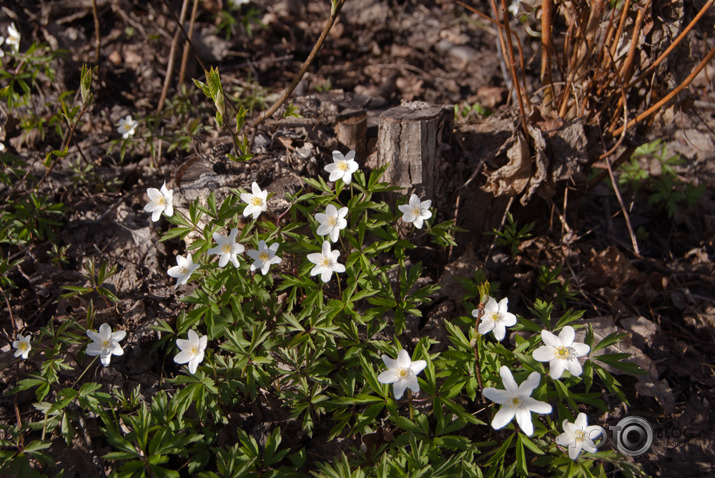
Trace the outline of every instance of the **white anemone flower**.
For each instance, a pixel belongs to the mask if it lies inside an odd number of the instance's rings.
[[[177,266],[174,266],[168,269],[167,273],[172,277],[178,279],[175,288],[176,289],[181,285],[186,284],[194,271],[200,267],[200,264],[194,264],[191,253],[187,253],[186,259],[180,255],[176,255]]]
[[[16,350],[13,357],[22,357],[22,359],[27,359],[31,348],[30,340],[31,336],[28,334],[26,337],[18,333],[17,340],[13,341],[12,345]]]
[[[238,233],[238,228],[233,228],[228,237],[226,237],[218,233],[213,233],[213,239],[217,242],[218,246],[208,249],[208,255],[220,255],[219,263],[219,267],[225,267],[229,261],[237,268],[239,267],[239,263],[237,255],[244,252],[245,248],[242,244],[236,242],[236,238]]]
[[[118,127],[118,131],[122,136],[122,138],[126,139],[132,136],[134,136],[136,128],[138,127],[138,122],[133,119],[130,114],[125,117],[119,120]]]
[[[106,367],[110,364],[110,360],[112,355],[120,356],[124,354],[123,348],[119,345],[119,341],[123,340],[126,335],[126,331],[122,330],[117,332],[112,332],[111,327],[105,323],[99,327],[99,333],[89,330],[86,331],[87,336],[94,342],[87,346],[86,353],[89,356],[95,356],[99,355],[102,365]]]
[[[358,170],[358,163],[354,160],[355,156],[355,151],[351,150],[344,156],[338,151],[332,151],[333,163],[326,165],[324,169],[330,174],[329,181],[334,182],[341,178],[346,185],[351,184],[352,174]]]
[[[495,430],[501,429],[516,417],[517,423],[526,435],[531,436],[534,430],[531,416],[531,412],[542,414],[550,414],[553,408],[548,403],[536,400],[530,396],[533,391],[539,384],[541,375],[537,372],[532,372],[522,384],[518,385],[508,367],[502,366],[499,371],[504,385],[505,390],[488,387],[483,390],[483,395],[488,399],[503,406],[495,415],[491,424]]]
[[[188,340],[184,339],[177,339],[176,343],[180,351],[174,358],[175,363],[180,364],[188,363],[189,372],[193,375],[196,371],[198,366],[203,360],[205,351],[207,344],[207,336],[200,336],[193,330],[188,330]]]
[[[5,151],[6,147],[5,146],[1,141],[0,144],[0,152],[1,152]],[[1,58],[1,54],[0,56]]]
[[[274,243],[268,248],[264,240],[259,241],[259,246],[258,250],[249,250],[245,253],[255,262],[250,267],[250,271],[260,270],[263,275],[267,274],[271,265],[280,263],[282,259],[275,255],[279,247],[279,243]]]
[[[398,206],[398,208],[403,214],[402,220],[407,223],[413,223],[416,228],[421,229],[423,225],[423,221],[432,217],[432,213],[429,209],[431,205],[431,200],[420,201],[420,200],[416,194],[412,194],[408,204]]]
[[[399,400],[403,395],[405,390],[409,389],[415,394],[419,393],[420,389],[417,376],[427,365],[425,360],[412,361],[407,351],[402,348],[398,354],[397,359],[393,359],[386,355],[382,355],[383,360],[388,369],[380,374],[377,378],[380,383],[387,384],[393,384],[394,399]]]
[[[240,197],[247,205],[243,212],[243,216],[247,216],[252,215],[254,220],[258,218],[261,213],[267,210],[267,190],[261,190],[257,183],[253,181],[252,186],[252,193],[241,193]]]
[[[579,413],[574,423],[572,423],[567,420],[563,420],[563,425],[564,433],[560,435],[556,438],[556,443],[564,447],[568,447],[568,451],[569,457],[573,460],[577,459],[582,449],[592,453],[598,452],[594,442],[603,432],[603,428],[599,426],[588,426],[588,421],[587,416],[583,413]]]
[[[328,235],[332,243],[338,240],[340,231],[347,226],[347,222],[345,218],[348,212],[348,207],[337,208],[331,204],[327,206],[325,213],[317,213],[315,217],[320,224],[316,231],[318,235],[323,236]]]
[[[13,50],[18,51],[19,49],[21,38],[20,34],[16,28],[14,23],[10,23],[12,24],[7,27],[7,31],[8,35],[6,39],[5,37],[5,42],[12,47]]]
[[[558,336],[546,330],[542,330],[541,335],[544,345],[536,349],[533,353],[534,359],[541,362],[550,362],[550,371],[549,375],[554,379],[559,379],[562,375],[564,370],[568,370],[573,376],[580,376],[583,370],[578,358],[589,353],[590,348],[587,344],[574,342],[575,334],[573,327],[569,326],[565,326]]]
[[[506,333],[506,328],[515,325],[517,321],[516,316],[507,310],[508,298],[503,298],[498,304],[494,298],[490,296],[484,308],[484,313],[479,324],[478,331],[481,335],[485,335],[491,331],[494,335],[497,341],[502,341]],[[473,317],[478,317],[478,308],[472,312]]]
[[[157,223],[162,213],[169,217],[173,216],[173,189],[169,191],[166,187],[166,182],[164,181],[160,191],[155,188],[148,188],[147,192],[150,202],[144,206],[144,211],[152,213],[152,221]]]
[[[312,253],[307,255],[308,260],[316,265],[311,271],[310,275],[313,276],[320,274],[322,281],[326,283],[329,281],[333,273],[341,273],[346,271],[345,266],[337,262],[340,252],[338,251],[331,251],[331,246],[328,241],[324,241],[322,245],[322,253]]]

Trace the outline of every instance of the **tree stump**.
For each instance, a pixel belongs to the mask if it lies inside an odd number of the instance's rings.
[[[383,179],[393,185],[403,188],[403,194],[411,187],[423,199],[435,198],[439,177],[442,143],[447,142],[451,136],[453,123],[451,110],[421,102],[414,102],[409,104],[387,110],[380,116],[378,133],[377,156],[378,167],[390,163]]]
[[[363,165],[365,162],[367,154],[367,113],[363,110],[348,110],[338,115],[335,128],[337,139],[339,144],[348,150],[355,150],[357,163]]]

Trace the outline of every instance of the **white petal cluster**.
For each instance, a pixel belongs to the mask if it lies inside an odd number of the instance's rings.
[[[189,372],[193,374],[195,373],[199,364],[203,361],[205,350],[207,346],[207,336],[200,336],[193,330],[188,330],[188,339],[177,339],[176,343],[180,351],[174,358],[175,363],[180,364],[188,363]]]
[[[341,230],[347,226],[347,221],[345,218],[348,212],[348,207],[337,208],[331,204],[327,206],[325,213],[318,213],[314,216],[319,223],[319,226],[316,231],[318,235],[323,236],[328,235],[331,242],[337,242]]]
[[[344,156],[338,151],[332,151],[333,163],[326,165],[324,169],[330,174],[329,181],[334,182],[341,178],[346,185],[351,184],[352,174],[358,170],[358,163],[354,160],[356,152],[351,150]]]
[[[162,213],[169,217],[173,216],[173,189],[169,191],[166,187],[166,182],[164,182],[160,190],[153,188],[148,188],[147,192],[150,202],[144,206],[144,211],[152,213],[152,220],[154,223],[158,221]]]
[[[311,271],[311,277],[320,274],[322,282],[328,283],[333,273],[341,273],[346,271],[345,266],[337,262],[340,254],[340,251],[331,251],[331,246],[328,241],[324,241],[322,245],[322,253],[312,253],[307,255],[308,260],[316,265]]]
[[[169,276],[177,279],[175,289],[181,285],[186,284],[193,272],[201,266],[193,262],[191,253],[188,253],[186,258],[180,255],[176,255],[177,266],[170,267],[167,272]]]
[[[492,332],[498,341],[502,341],[506,333],[506,328],[515,325],[517,321],[516,316],[507,310],[508,298],[503,298],[498,304],[494,298],[489,297],[484,308],[484,313],[482,317],[478,328],[478,332],[483,335]],[[474,317],[478,316],[479,310],[475,309],[472,313]]]
[[[21,40],[21,36],[14,23],[11,23],[7,28],[7,36],[8,37],[4,38],[4,42],[8,45],[15,51],[19,51],[20,42]]]
[[[550,376],[554,379],[559,379],[566,369],[574,376],[580,376],[582,372],[582,366],[578,358],[583,356],[589,353],[590,348],[587,344],[574,342],[575,334],[573,327],[569,326],[565,326],[558,336],[546,330],[542,330],[541,335],[544,345],[536,349],[533,353],[533,358],[539,362],[550,362]]]
[[[13,357],[22,357],[22,359],[27,359],[29,355],[31,348],[30,340],[31,336],[29,334],[26,336],[19,334],[17,336],[17,340],[13,341],[12,346],[16,350]]]
[[[397,359],[393,359],[386,355],[382,355],[383,360],[388,369],[380,374],[377,378],[380,383],[387,384],[393,384],[394,399],[399,400],[403,395],[405,390],[410,389],[414,394],[419,393],[420,389],[417,376],[427,365],[425,360],[412,361],[407,351],[402,348],[398,354]]]
[[[243,202],[248,203],[243,213],[243,216],[247,217],[252,215],[254,220],[258,218],[261,213],[267,210],[267,191],[260,188],[256,182],[252,182],[252,193],[241,193],[240,197]]]
[[[250,271],[260,270],[263,275],[267,274],[271,265],[280,263],[282,261],[281,257],[276,256],[276,253],[279,247],[279,243],[275,243],[268,247],[265,242],[266,241],[260,240],[258,250],[249,250],[245,253],[255,262],[250,267]]]
[[[136,128],[138,127],[138,122],[133,119],[131,115],[128,115],[124,118],[120,119],[117,127],[119,134],[121,134],[123,139],[126,139],[130,137],[134,136]]]
[[[398,206],[398,208],[403,214],[402,220],[407,223],[413,223],[417,229],[421,229],[423,225],[423,221],[432,217],[432,213],[429,209],[431,205],[431,200],[420,201],[417,195],[412,194],[408,204]]]
[[[237,255],[244,252],[245,248],[242,244],[236,242],[236,238],[238,234],[238,229],[233,227],[228,238],[218,233],[213,233],[213,238],[216,242],[218,246],[208,249],[208,255],[219,255],[219,267],[225,267],[229,261],[237,268],[239,267],[239,263]]]
[[[569,456],[572,460],[576,460],[583,449],[591,453],[597,452],[597,448],[593,442],[603,433],[603,428],[599,426],[588,426],[588,421],[587,416],[583,413],[579,413],[574,423],[572,423],[567,420],[563,420],[563,426],[564,432],[556,438],[556,443],[564,447],[567,447]]]
[[[532,412],[539,414],[550,414],[553,408],[548,403],[537,400],[531,397],[531,393],[539,385],[541,376],[538,372],[532,372],[522,384],[518,385],[515,381],[511,372],[508,367],[502,366],[499,371],[504,385],[505,390],[488,387],[483,390],[483,395],[488,399],[503,406],[495,415],[491,424],[495,430],[501,429],[509,423],[516,417],[517,422],[526,435],[531,436],[534,430],[531,416]]]
[[[100,360],[103,366],[109,366],[112,355],[120,356],[125,353],[119,343],[126,335],[126,331],[112,332],[111,327],[105,323],[99,327],[99,333],[89,330],[86,331],[87,336],[94,342],[87,346],[86,353],[89,356],[100,356]]]

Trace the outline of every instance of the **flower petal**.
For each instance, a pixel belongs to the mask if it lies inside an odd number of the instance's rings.
[[[533,391],[539,384],[541,379],[541,375],[537,372],[532,372],[525,381],[520,384],[518,388],[519,394],[523,396],[530,396]]]
[[[570,347],[573,342],[575,337],[575,333],[573,327],[566,325],[559,334],[559,338],[563,346]]]
[[[482,391],[484,397],[494,402],[502,405],[507,403],[511,400],[512,394],[505,390],[498,389],[491,387],[487,387]]]
[[[562,376],[564,371],[566,367],[566,360],[558,358],[554,358],[550,363],[550,370],[549,374],[554,380],[558,379]]]
[[[509,405],[504,405],[495,415],[493,419],[491,424],[494,429],[498,430],[502,428],[512,421],[516,413],[517,408]]]
[[[395,399],[398,400],[402,397],[406,388],[407,388],[406,381],[402,380],[399,380],[394,383],[393,384],[393,390]]]
[[[524,433],[528,436],[533,435],[534,429],[530,411],[524,408],[519,408],[516,412],[516,418],[517,422]]]
[[[540,362],[549,362],[555,358],[555,353],[554,348],[546,345],[542,345],[534,351],[532,355],[534,359]]]
[[[545,344],[555,348],[562,346],[561,340],[552,333],[546,330],[541,330],[541,336],[542,340]]]
[[[510,370],[507,366],[501,366],[500,369],[500,377],[501,377],[506,390],[513,393],[517,393],[519,388],[518,384],[516,383]]]

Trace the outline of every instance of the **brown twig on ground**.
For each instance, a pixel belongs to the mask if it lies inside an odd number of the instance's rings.
[[[177,29],[174,34],[171,45],[167,64],[167,68],[162,89],[157,108],[157,113],[161,113],[165,102],[173,71],[174,63],[174,58],[179,39],[180,32],[183,32],[183,23],[185,19],[189,0],[183,0],[182,6],[178,20],[176,18],[170,5],[164,0],[164,3],[166,7],[171,13],[175,20],[177,20]]]
[[[195,24],[197,14],[198,4],[198,0],[194,0],[191,15],[187,41],[184,46],[183,50],[179,76],[178,85],[183,84],[188,58],[189,48],[190,50],[189,41],[191,40]]]
[[[543,105],[550,111],[553,107],[554,93],[553,82],[551,74],[551,53],[552,49],[551,22],[553,15],[553,0],[542,0],[542,13],[541,26],[542,30],[541,41],[542,48],[541,65],[541,71],[540,75],[542,84],[544,88]]]
[[[503,16],[503,25],[499,27],[500,37],[503,50],[507,52],[509,60],[509,68],[513,85],[519,108],[521,124],[526,138],[528,139],[529,135],[527,125],[527,113],[525,109],[522,91],[517,73],[513,50],[512,35],[509,24],[509,13],[505,0],[501,0]],[[498,10],[493,0],[491,0],[495,16],[498,15]],[[506,46],[505,44],[501,34],[502,28],[504,29]]]
[[[634,254],[640,258],[640,254],[636,236],[633,230],[629,215],[625,206],[622,199],[621,195],[616,182],[614,176],[609,159],[607,157],[606,162],[608,170],[609,177],[610,177],[614,192],[621,208],[627,226],[634,251]]]
[[[618,135],[625,129],[631,128],[638,123],[656,112],[686,88],[705,67],[710,60],[715,56],[715,48],[713,48],[684,81],[667,95],[655,104],[632,120],[627,125],[623,125],[614,132],[614,135]]]
[[[645,79],[674,49],[679,44],[713,4],[714,0],[709,0],[701,9],[693,19],[666,50],[634,80],[627,86],[630,88],[636,85]]]
[[[96,0],[92,0],[92,10],[95,29],[96,40],[95,41],[95,60],[97,64],[99,64],[100,56],[101,37],[100,34],[100,25],[98,17],[97,5]]]
[[[298,72],[289,86],[284,91],[280,98],[267,110],[261,113],[259,117],[249,126],[254,130],[268,118],[273,115],[284,102],[289,98],[308,69],[324,42],[344,4],[346,0],[332,0],[334,1],[330,16],[326,23],[320,36]]]

